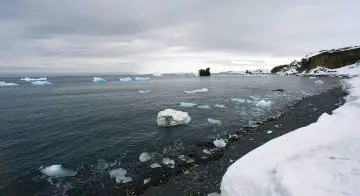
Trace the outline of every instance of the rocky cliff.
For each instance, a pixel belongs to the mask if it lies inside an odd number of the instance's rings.
[[[301,61],[295,61],[288,65],[282,65],[274,67],[271,71],[271,73],[285,72],[301,72],[305,71],[307,72],[317,67],[324,67],[330,69],[334,69],[342,67],[348,65],[353,64],[360,60],[360,46],[354,46],[352,47],[348,47],[336,49],[328,50],[324,50],[314,53],[306,55]]]

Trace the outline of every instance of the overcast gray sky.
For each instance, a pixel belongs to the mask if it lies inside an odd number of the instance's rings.
[[[202,67],[211,66],[215,71],[248,69],[262,67],[269,67],[289,62],[295,58],[300,58],[306,54],[319,50],[360,44],[359,0],[344,0],[340,1],[318,0],[214,0],[50,0],[0,0],[0,72],[136,72],[140,73],[163,72],[193,72]]]

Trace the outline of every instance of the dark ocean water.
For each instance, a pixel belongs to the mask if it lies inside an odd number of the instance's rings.
[[[51,86],[33,86],[16,78],[0,78],[0,81],[19,83],[18,87],[0,87],[0,193],[14,195],[85,195],[82,191],[88,186],[97,186],[103,190],[116,188],[121,189],[132,184],[140,187],[152,163],[161,163],[161,158],[168,157],[175,160],[175,169],[163,167],[156,169],[174,171],[180,161],[175,158],[199,146],[203,141],[210,141],[227,136],[240,128],[279,114],[286,110],[288,105],[308,96],[316,94],[340,85],[339,79],[323,77],[324,85],[314,84],[315,80],[306,77],[278,76],[255,76],[211,77],[207,78],[174,76],[170,77],[155,77],[151,80],[124,83],[112,82],[123,76],[103,76],[110,82],[100,85],[92,82],[92,77],[50,77]],[[166,128],[158,127],[156,123],[157,112],[169,108],[188,112],[192,119],[189,125]],[[50,177],[40,172],[40,168],[61,164],[64,167],[77,173],[74,177]],[[127,174],[133,181],[125,184],[116,182],[107,174],[117,168],[127,169]],[[188,108],[180,107],[180,102],[189,102],[201,105],[209,105],[211,109]],[[146,163],[141,163],[138,159],[141,152],[150,152],[154,158]],[[203,88],[208,88],[209,92],[188,94],[183,91]],[[265,108],[257,107],[256,103],[260,100],[271,101],[271,106]],[[221,126],[208,123],[207,118],[222,120]],[[230,100],[234,98],[245,99],[253,102],[238,103]],[[214,104],[223,104],[228,108],[215,108]],[[151,90],[146,94],[140,94],[138,90]],[[96,194],[108,195],[107,192],[97,192]],[[283,92],[273,91],[280,88],[285,90]],[[166,172],[170,175],[176,175],[176,172]]]

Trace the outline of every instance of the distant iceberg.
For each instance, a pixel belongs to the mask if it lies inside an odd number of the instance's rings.
[[[210,109],[212,108],[208,105],[201,105],[197,106],[199,109]]]
[[[184,102],[180,102],[180,106],[183,107],[193,107],[197,105],[196,103],[190,103]]]
[[[264,108],[270,107],[272,103],[270,102],[272,101],[260,100],[262,101],[258,101],[256,104],[257,107]]]
[[[37,86],[52,85],[52,83],[47,81],[34,81],[30,83],[32,84],[31,85]]]
[[[48,176],[53,177],[65,177],[74,176],[78,173],[77,172],[69,169],[63,168],[62,165],[53,165],[45,168],[41,167],[40,169],[41,173],[42,173]]]
[[[158,114],[157,119],[157,125],[160,126],[175,126],[185,124],[189,124],[191,120],[191,118],[188,114],[187,112],[178,111],[171,109],[167,109],[162,111],[161,110]]]
[[[135,77],[134,79],[137,81],[147,81],[151,80],[151,77]]]
[[[220,104],[215,104],[214,106],[218,108],[228,108],[224,105]]]
[[[247,101],[245,99],[237,98],[232,98],[231,101],[240,103],[244,103]]]
[[[106,80],[100,77],[93,77],[93,82],[98,84],[102,84],[106,83]]]
[[[220,124],[223,123],[219,120],[214,119],[210,118],[208,118],[208,122],[212,124],[222,125]]]
[[[149,90],[139,90],[139,93],[142,94],[146,94],[152,92]]]
[[[18,84],[14,83],[12,83],[0,82],[0,87],[5,87],[18,86]]]
[[[156,77],[159,77],[164,76],[160,73],[153,73],[152,75]]]
[[[21,78],[20,80],[29,82],[34,81],[46,81],[47,79],[47,77],[39,78],[34,78],[24,77],[26,78]]]
[[[127,78],[120,78],[119,81],[122,82],[130,82],[134,80],[130,77],[125,77]]]
[[[185,90],[184,92],[190,94],[203,92],[207,92],[210,90],[206,88],[201,88],[203,89],[200,89],[188,91]]]

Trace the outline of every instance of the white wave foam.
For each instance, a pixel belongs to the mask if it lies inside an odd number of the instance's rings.
[[[221,108],[227,108],[225,105],[221,104],[215,104],[214,107]]]
[[[212,124],[222,125],[220,124],[223,123],[219,120],[214,119],[210,118],[208,118],[208,122]]]
[[[130,82],[134,80],[130,77],[125,77],[127,78],[120,78],[119,81],[122,82]]]
[[[231,101],[240,103],[244,103],[247,101],[245,99],[237,98],[232,98]]]
[[[39,86],[52,85],[52,83],[47,81],[35,81],[30,83],[32,84],[30,85]]]
[[[126,174],[127,174],[127,170],[126,170],[122,168],[117,168],[119,169],[111,170],[109,173],[110,177],[115,178],[115,181],[118,183],[122,183],[120,182],[125,183],[133,181],[131,177],[127,177]]]
[[[93,77],[93,81],[94,83],[101,84],[106,83],[106,80],[100,77]]]
[[[212,108],[208,105],[201,105],[197,106],[199,109],[210,109]]]
[[[162,161],[162,163],[170,167],[171,168],[175,168],[175,161],[169,158],[163,158]]]
[[[63,168],[62,165],[58,164],[60,165],[52,165],[48,167],[44,168],[41,167],[40,169],[41,173],[42,173],[48,176],[53,177],[65,177],[74,176],[78,173],[77,172],[70,169]]]
[[[192,159],[184,155],[179,155],[178,158],[179,159],[187,163],[191,163],[194,162],[194,159]]]
[[[180,102],[180,106],[183,107],[193,107],[197,105],[196,103],[190,103],[184,102]]]
[[[320,85],[324,84],[324,81],[320,80],[316,80],[315,83],[315,84],[319,84]]]
[[[154,163],[149,166],[152,168],[158,168],[163,167],[161,165],[157,163]]]
[[[0,82],[0,87],[7,87],[18,86],[18,84],[14,83],[12,83]]]
[[[272,101],[260,100],[262,101],[258,101],[256,104],[256,106],[262,108],[266,108],[270,107],[272,103],[270,102]]]
[[[227,144],[227,143],[224,139],[220,138],[222,139],[215,139],[217,140],[213,141],[214,145],[218,148],[225,148]]]
[[[183,91],[186,93],[191,94],[204,92],[208,92],[210,90],[206,88],[201,88],[203,89],[199,89],[188,91]]]
[[[135,77],[134,79],[137,81],[147,81],[151,80],[151,77]]]
[[[185,124],[189,124],[191,120],[191,119],[187,112],[178,111],[171,109],[168,109],[161,111],[158,113],[157,120],[157,125],[160,126],[175,126]]]
[[[151,155],[149,153],[145,152],[144,152],[140,154],[139,159],[140,162],[145,162],[150,160],[151,159]]]
[[[152,92],[149,90],[139,90],[139,93],[142,94],[146,94]]]
[[[39,78],[34,78],[24,77],[26,78],[21,78],[20,80],[28,82],[37,81],[46,81],[47,79],[47,77]]]

